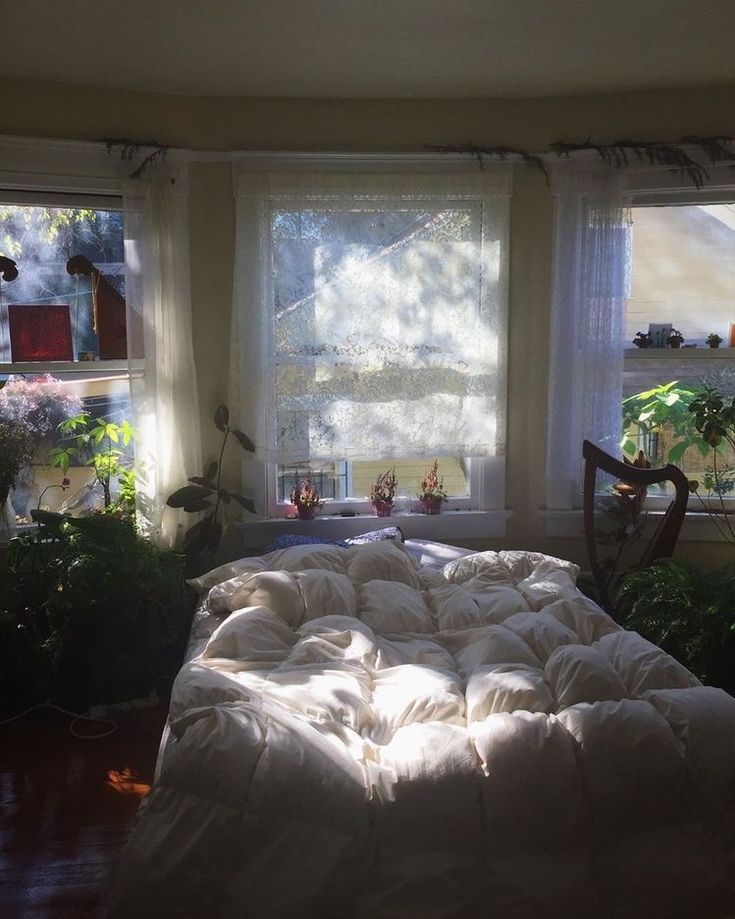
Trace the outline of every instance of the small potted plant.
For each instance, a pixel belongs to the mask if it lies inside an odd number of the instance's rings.
[[[652,341],[651,337],[648,333],[640,331],[636,333],[633,343],[638,349],[646,349],[652,347]]]
[[[666,340],[667,343],[670,348],[675,349],[679,349],[685,340],[682,334],[677,330],[672,328],[672,329]]]
[[[708,335],[706,341],[707,345],[712,349],[718,349],[723,340],[718,334],[713,332]]]
[[[440,514],[442,502],[446,499],[447,494],[443,486],[443,477],[440,478],[438,472],[438,461],[436,458],[432,464],[425,472],[420,484],[420,491],[417,495],[423,508],[424,513],[431,515]]]
[[[377,516],[380,517],[387,517],[392,513],[397,485],[397,479],[395,475],[395,466],[378,476],[370,491],[370,499]]]
[[[316,510],[323,506],[324,502],[320,498],[319,494],[316,488],[309,478],[302,479],[291,491],[290,496],[291,502],[294,506],[300,519],[310,520],[316,516]]]

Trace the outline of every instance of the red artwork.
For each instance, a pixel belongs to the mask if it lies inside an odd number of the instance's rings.
[[[13,362],[73,361],[73,352],[69,305],[32,305],[8,304],[8,313],[11,348],[11,358]]]

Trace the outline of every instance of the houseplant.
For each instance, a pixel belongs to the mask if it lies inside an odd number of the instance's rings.
[[[672,329],[666,339],[668,346],[673,349],[679,349],[685,340],[681,333],[677,330],[672,328]]]
[[[646,349],[652,347],[652,341],[651,337],[648,333],[640,331],[636,333],[633,343],[638,349]]]
[[[377,516],[383,517],[391,515],[395,499],[395,495],[398,482],[395,473],[395,467],[392,468],[383,473],[379,474],[375,482],[371,487],[370,494],[370,499]]]
[[[189,513],[207,512],[205,516],[191,526],[184,536],[184,553],[190,561],[201,555],[214,553],[219,547],[224,530],[223,519],[225,515],[222,505],[228,505],[233,501],[252,514],[257,512],[252,499],[224,488],[222,484],[222,461],[231,435],[245,452],[254,453],[255,446],[248,436],[230,424],[230,415],[226,405],[220,404],[214,413],[214,424],[223,435],[217,459],[209,462],[202,476],[191,476],[188,480],[189,484],[174,491],[167,499],[167,505],[173,508],[180,508]]]
[[[423,508],[423,512],[430,515],[440,514],[442,502],[446,499],[447,494],[443,486],[443,477],[439,478],[438,467],[438,461],[436,458],[432,464],[425,472],[420,484],[420,491],[417,495]]]
[[[300,519],[308,520],[313,519],[316,515],[316,510],[323,506],[324,502],[320,498],[318,491],[308,477],[299,481],[297,485],[292,488],[290,495],[290,499],[295,508]]]
[[[723,340],[718,334],[713,332],[708,335],[706,339],[706,344],[712,349],[718,349]]]

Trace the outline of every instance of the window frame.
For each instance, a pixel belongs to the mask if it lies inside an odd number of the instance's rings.
[[[647,167],[625,169],[626,199],[629,207],[692,205],[735,203],[735,177],[733,173],[734,161],[708,166],[709,177],[705,179],[701,188],[697,189],[672,169],[663,167]],[[576,491],[560,500],[551,476],[547,475],[546,507],[541,510],[545,523],[545,536],[550,537],[580,537],[584,535],[582,516],[582,481],[578,481]],[[722,541],[701,506],[689,504],[682,537],[698,541]],[[662,515],[670,502],[665,496],[652,496],[646,500],[646,509],[653,515]],[[583,382],[567,379],[563,396],[569,405],[576,405],[576,395]],[[574,158],[582,162],[590,156],[584,154]],[[550,368],[555,356],[550,352]],[[735,496],[729,499],[735,507]],[[573,423],[570,416],[569,428]],[[581,443],[578,451],[581,457]]]
[[[309,532],[313,532],[327,521],[330,534],[339,536],[342,531],[350,528],[353,515],[358,518],[363,529],[369,528],[364,517],[380,524],[399,519],[405,531],[408,520],[423,521],[424,526],[429,525],[434,535],[461,538],[447,522],[450,518],[455,521],[465,520],[466,538],[505,536],[505,522],[513,513],[505,509],[505,456],[498,455],[484,458],[468,458],[470,469],[470,493],[452,498],[446,503],[447,512],[432,518],[416,511],[416,501],[409,512],[398,513],[392,518],[376,518],[369,500],[361,498],[329,499],[316,521],[308,521]],[[466,156],[426,154],[241,154],[234,157],[235,180],[233,184],[236,197],[240,194],[237,179],[252,172],[314,172],[317,187],[319,172],[371,174],[403,171],[418,176],[454,177],[459,173],[473,174],[478,166]],[[262,546],[279,526],[298,527],[300,523],[286,516],[294,510],[289,502],[278,501],[277,464],[273,459],[260,456],[243,460],[243,480],[252,484],[256,505],[264,510],[258,519],[245,518],[239,525],[249,546]],[[268,298],[263,289],[271,285],[257,281],[246,287],[247,294],[235,288],[235,311],[249,298]],[[490,193],[509,198],[511,193],[510,164],[497,167],[496,191]],[[504,252],[504,309],[507,314],[508,254]],[[504,340],[504,358],[500,368],[507,386],[507,340]],[[248,393],[244,401],[249,406],[254,403]],[[510,211],[508,207],[506,219],[509,226]],[[245,196],[252,195],[249,184]],[[507,404],[503,410],[507,421]]]

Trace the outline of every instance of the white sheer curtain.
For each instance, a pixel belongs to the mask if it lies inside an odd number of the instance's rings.
[[[624,349],[624,313],[629,284],[630,250],[630,214],[626,199],[624,173],[603,169],[596,170],[587,163],[556,170],[554,177],[555,209],[553,281],[550,352],[550,386],[547,443],[547,508],[564,509],[581,506],[582,441],[587,438],[614,455],[619,453]]]
[[[137,430],[136,458],[139,469],[138,488],[139,518],[151,536],[164,546],[176,545],[182,512],[165,507],[166,497],[190,475],[200,474],[202,465],[196,376],[193,353],[189,274],[188,195],[186,168],[161,167],[153,169],[138,181],[127,182],[123,189],[126,275],[132,403]]]
[[[263,460],[293,462],[327,459],[497,455],[504,451],[506,371],[506,275],[509,167],[425,174],[398,169],[382,173],[261,172],[243,169],[237,174],[237,230],[231,404],[237,408],[242,428],[253,437]]]

